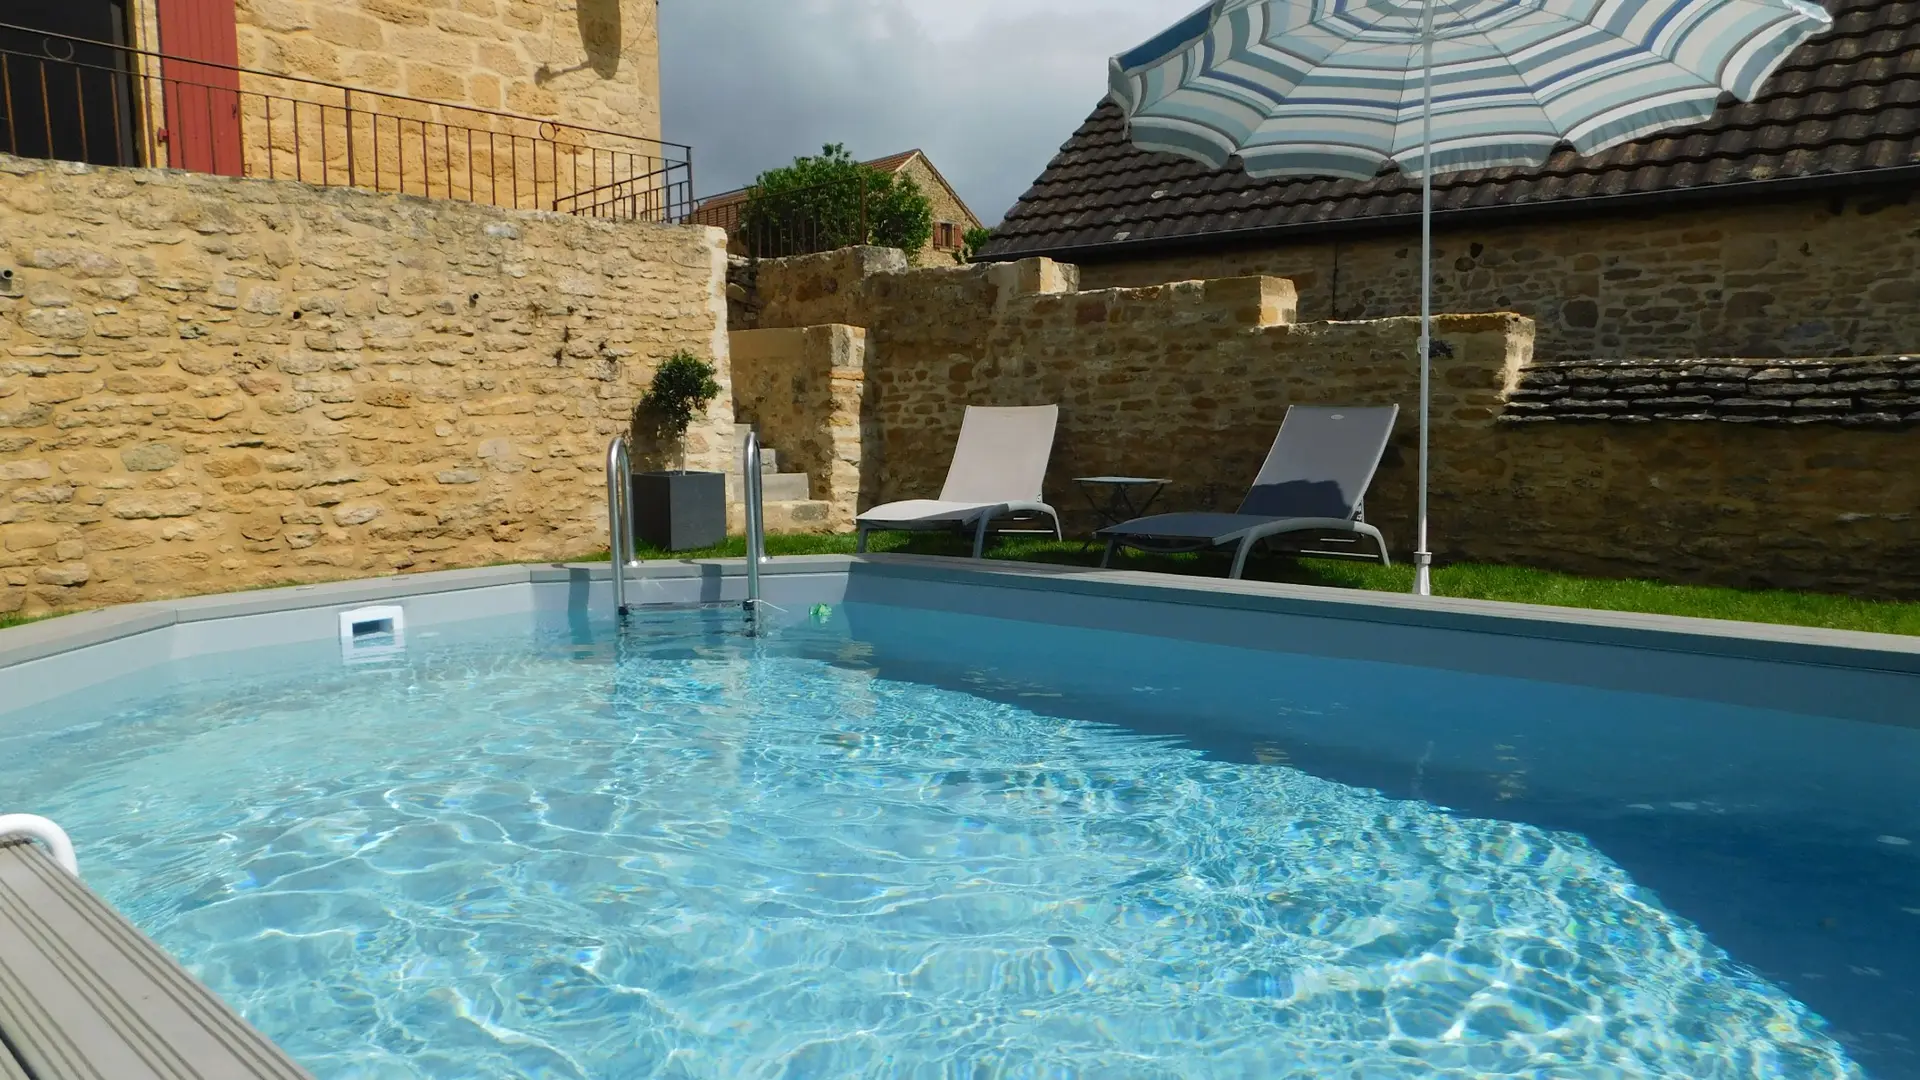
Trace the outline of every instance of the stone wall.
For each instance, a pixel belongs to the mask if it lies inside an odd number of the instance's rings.
[[[1415,424],[1414,320],[1305,324],[1294,322],[1297,300],[1284,279],[1254,277],[1125,289],[1076,292],[1074,268],[1044,260],[963,268],[908,270],[899,252],[853,249],[824,256],[760,263],[761,326],[849,322],[867,325],[869,402],[879,433],[866,460],[871,477],[863,504],[938,494],[967,405],[1060,405],[1063,411],[1044,492],[1076,531],[1091,528],[1090,510],[1073,477],[1117,473],[1173,477],[1161,504],[1170,508],[1234,509],[1258,469],[1289,403],[1401,404],[1404,410],[1392,446],[1367,501],[1367,515],[1403,550],[1413,537]],[[1493,425],[1501,393],[1524,359],[1531,331],[1524,319],[1496,315],[1449,317],[1440,331],[1456,352],[1437,366],[1436,414],[1451,424],[1435,445],[1447,450],[1446,483],[1468,484],[1479,440]]]
[[[1809,198],[1783,203],[1698,206],[1659,213],[1532,221],[1493,227],[1446,227],[1443,217],[1435,234],[1435,311],[1518,311],[1537,323],[1536,355],[1543,360],[1661,357],[1783,357],[1868,356],[1908,351],[1920,340],[1920,196],[1902,192]],[[1420,280],[1417,223],[1398,233],[1373,233],[1128,260],[1086,262],[1080,271],[1088,288],[1135,286],[1185,279],[1267,274],[1294,280],[1305,319],[1360,319],[1418,314]]]
[[[723,236],[715,229],[608,222],[297,185],[152,171],[100,169],[0,158],[0,264],[15,271],[11,293],[0,294],[0,612],[45,611],[267,584],[581,555],[605,547],[604,446],[626,426],[657,361],[683,348],[726,364]],[[724,393],[690,434],[692,466],[725,470],[734,456],[730,400]]]
[[[764,446],[778,449],[792,470],[808,473],[811,498],[829,503],[828,530],[851,531],[860,501],[866,443],[876,436],[875,418],[866,406],[866,332],[857,326],[825,325],[802,328],[734,331],[730,336],[735,422],[756,428]]]
[[[661,136],[657,0],[237,0],[240,66],[452,104],[512,112],[657,139]]]
[[[878,480],[862,503],[936,493],[967,405],[1060,404],[1063,416],[1045,492],[1079,530],[1091,523],[1073,476],[1121,473],[1173,476],[1160,508],[1231,510],[1242,496],[1290,403],[1402,405],[1402,418],[1366,506],[1402,557],[1413,544],[1417,319],[1299,323],[1311,311],[1284,279],[1253,277],[1081,291],[1074,268],[1041,260],[963,268],[910,270],[898,252],[856,250],[759,264],[757,286],[761,327],[843,323],[867,327],[868,402],[880,432],[862,463]],[[1435,360],[1431,503],[1434,548],[1439,558],[1735,586],[1779,586],[1883,596],[1920,597],[1919,426],[1848,423],[1853,408],[1880,410],[1883,390],[1854,386],[1847,413],[1831,403],[1793,423],[1712,422],[1654,418],[1665,406],[1646,405],[1646,416],[1597,422],[1518,422],[1556,377],[1578,381],[1571,366],[1533,363],[1530,321],[1498,314],[1442,316],[1435,337],[1450,351]],[[1833,364],[1618,365],[1638,379],[1632,399],[1695,395],[1692,382],[1744,383],[1725,392],[1754,396],[1780,372],[1822,372],[1830,391],[1846,372]]]

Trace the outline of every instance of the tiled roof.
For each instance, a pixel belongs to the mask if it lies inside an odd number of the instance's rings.
[[[887,173],[893,173],[904,167],[914,156],[921,153],[917,148],[864,163],[869,167]]]
[[[1873,176],[1883,170],[1920,168],[1920,0],[1826,0],[1836,25],[1792,53],[1751,104],[1726,100],[1708,121],[1618,146],[1588,158],[1562,148],[1541,168],[1461,171],[1435,177],[1435,213],[1556,204],[1572,209],[1604,197],[1649,196],[1759,182],[1916,178],[1910,173]],[[1395,171],[1367,181],[1301,178],[1252,179],[1235,166],[1217,171],[1178,156],[1140,151],[1127,142],[1121,110],[1104,100],[1005,218],[981,253],[983,259],[1072,252],[1111,245],[1109,252],[1227,234],[1257,235],[1267,230],[1353,225],[1419,213],[1419,185]]]

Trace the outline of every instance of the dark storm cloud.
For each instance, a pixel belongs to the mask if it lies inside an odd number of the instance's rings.
[[[1106,57],[1144,40],[1195,5],[1190,0],[662,0],[660,10],[666,138],[694,145],[696,193],[704,195],[748,184],[761,171],[838,141],[863,160],[921,147],[985,222],[996,223],[1105,93]]]

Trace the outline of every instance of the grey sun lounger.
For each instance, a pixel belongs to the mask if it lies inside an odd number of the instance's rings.
[[[1150,549],[1180,544],[1187,550],[1236,545],[1230,578],[1241,578],[1249,553],[1263,540],[1288,533],[1346,533],[1371,538],[1383,565],[1390,561],[1380,530],[1362,521],[1362,501],[1383,455],[1398,414],[1398,405],[1381,407],[1290,406],[1268,456],[1237,513],[1175,513],[1136,518],[1098,531],[1108,541],[1101,565],[1105,568],[1120,545]]]
[[[1041,500],[1044,477],[1050,458],[1058,417],[1058,405],[1026,407],[966,407],[959,439],[939,498],[901,501],[875,507],[858,516],[857,552],[865,552],[870,530],[973,530],[973,559],[982,557],[985,538],[994,521],[1010,517],[1050,518],[1055,539],[1061,537],[1058,513]]]

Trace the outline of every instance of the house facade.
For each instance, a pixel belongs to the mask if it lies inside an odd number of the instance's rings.
[[[116,165],[172,167],[224,175],[299,180],[530,208],[590,211],[617,200],[664,217],[670,150],[661,143],[657,0],[18,0],[0,15],[0,61],[10,94],[0,94],[0,151]]]
[[[982,222],[933,164],[923,151],[916,149],[874,162],[874,167],[910,178],[928,198],[933,212],[934,228],[928,243],[916,256],[916,261],[923,266],[949,262],[959,262],[966,232],[982,226]]]
[[[1836,25],[1789,56],[1753,104],[1726,102],[1708,121],[1583,157],[1563,149],[1541,168],[1466,171],[1435,179],[1434,300],[1438,312],[1514,311],[1535,320],[1539,359],[1872,355],[1920,349],[1920,22],[1920,4],[1906,0],[1828,0]],[[1118,107],[1103,101],[1016,205],[979,257],[1000,260],[1042,255],[1079,264],[1083,288],[1138,285],[1261,273],[1293,280],[1304,318],[1359,319],[1411,314],[1419,309],[1419,186],[1394,172],[1367,181],[1253,178],[1130,146]]]

